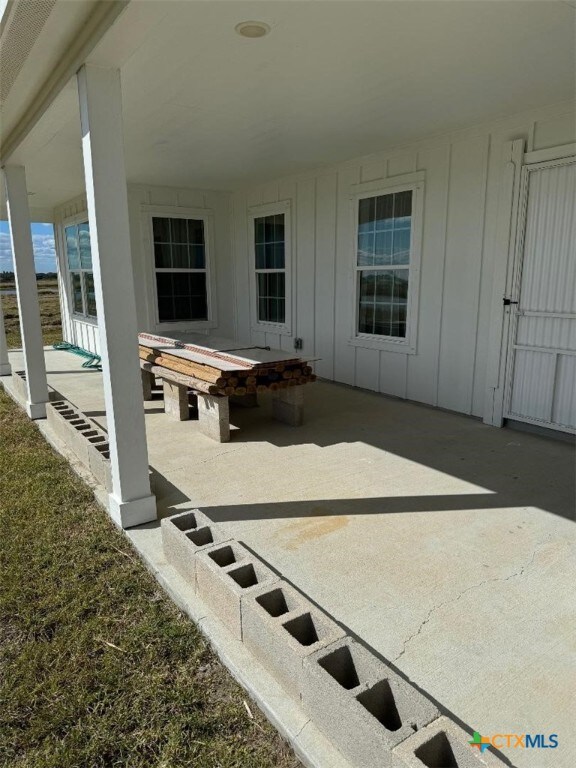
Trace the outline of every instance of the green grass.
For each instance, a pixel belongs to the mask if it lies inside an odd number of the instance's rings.
[[[50,345],[62,340],[62,333],[59,297],[57,292],[58,286],[57,281],[47,280],[41,280],[37,284],[44,345]],[[17,300],[16,295],[2,295],[1,300],[4,316],[7,344],[9,348],[21,348],[21,338]],[[0,289],[14,289],[14,283],[0,283]]]
[[[300,764],[253,703],[249,705],[254,717],[250,718],[244,704],[246,695],[222,666],[193,624],[177,611],[136,556],[127,539],[112,524],[81,481],[43,439],[38,430],[0,389],[0,734],[0,765],[12,768],[178,767],[211,768],[294,768]]]

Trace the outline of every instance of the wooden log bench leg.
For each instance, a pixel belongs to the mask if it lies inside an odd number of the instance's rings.
[[[152,400],[152,390],[155,385],[155,377],[153,373],[147,370],[141,369],[141,377],[142,383],[143,397],[144,401],[148,401]]]
[[[303,424],[304,401],[304,385],[300,385],[284,389],[273,392],[272,405],[273,418],[281,422],[294,426],[299,426]]]
[[[219,442],[228,442],[230,438],[229,403],[228,397],[222,396],[213,396],[197,392],[198,412],[198,421],[201,432],[212,439]]]
[[[189,420],[188,388],[184,385],[171,382],[164,379],[163,382],[164,404],[164,409],[166,414],[179,421]]]

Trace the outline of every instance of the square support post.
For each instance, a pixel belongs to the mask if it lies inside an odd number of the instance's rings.
[[[48,392],[34,258],[25,171],[24,166],[5,166],[4,173],[17,294],[26,380],[27,393],[26,410],[32,419],[45,418]]]
[[[138,351],[136,306],[132,266],[123,140],[120,72],[85,64],[77,74],[80,106],[83,156],[93,263],[93,271],[101,348],[104,394],[110,449],[112,489],[108,499],[111,517],[124,528],[152,521],[157,518],[156,501],[150,488],[147,446]]]
[[[201,432],[215,441],[224,443],[230,441],[229,398],[224,396],[213,396],[201,393],[197,393],[198,411],[198,421]]]
[[[7,376],[11,374],[11,367],[8,355],[8,349],[4,324],[3,312],[0,299],[0,376]]]
[[[304,410],[304,384],[273,392],[272,407],[273,417],[279,421],[294,426],[299,426],[303,424]]]
[[[166,414],[179,421],[184,421],[189,419],[189,411],[188,388],[184,385],[163,379],[163,386],[164,408]]]
[[[143,401],[150,401],[153,399],[152,395],[152,391],[155,385],[155,378],[154,374],[150,371],[141,368],[141,376],[143,396]]]

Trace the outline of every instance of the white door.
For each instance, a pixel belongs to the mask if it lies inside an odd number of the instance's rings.
[[[507,418],[568,432],[576,432],[576,157],[566,160],[524,167],[522,220],[519,224],[523,230],[517,262],[515,285],[510,305],[511,313],[509,355],[507,370],[507,391],[505,413]]]

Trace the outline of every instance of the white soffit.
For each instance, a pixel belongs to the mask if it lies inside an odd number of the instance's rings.
[[[231,189],[370,153],[436,133],[440,133],[574,97],[575,9],[565,2],[523,0],[481,1],[428,0],[423,2],[271,0],[265,3],[221,0],[176,2],[133,0],[89,57],[91,63],[122,68],[127,173],[130,182],[218,189]],[[46,191],[58,203],[50,185],[82,191],[79,131],[76,108],[66,99],[54,105],[41,122],[52,119],[52,137],[46,142],[46,133],[39,125],[16,155],[29,161],[31,177],[44,204]],[[255,19],[270,25],[271,33],[261,39],[245,39],[233,31],[237,23]]]

